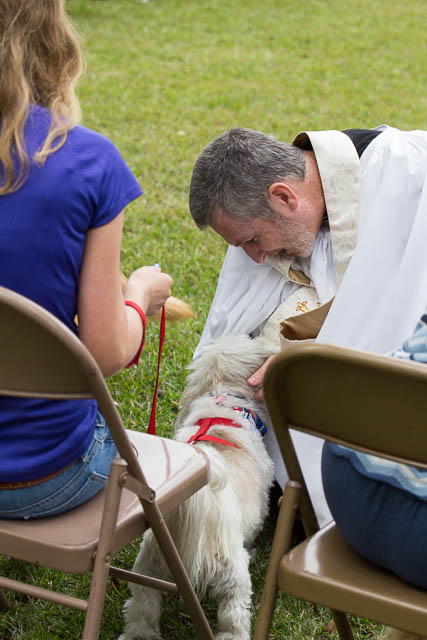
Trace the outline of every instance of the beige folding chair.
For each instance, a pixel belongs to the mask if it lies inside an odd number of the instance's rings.
[[[208,482],[209,471],[207,459],[200,450],[189,445],[143,433],[126,431],[108,388],[95,361],[79,339],[52,315],[38,305],[11,291],[0,286],[0,394],[9,396],[40,397],[55,399],[96,398],[100,410],[108,424],[120,454],[113,462],[107,486],[96,496],[80,507],[58,516],[28,521],[0,520],[0,553],[28,562],[71,573],[93,572],[88,601],[0,577],[0,587],[66,605],[86,612],[83,640],[94,640],[98,636],[108,575],[181,595],[200,638],[213,640],[213,635],[186,573],[163,517]],[[152,529],[175,582],[166,582],[110,566],[112,556],[148,529]],[[7,600],[0,588],[2,609],[8,606]]]
[[[353,636],[346,613],[371,619],[414,634],[427,635],[427,592],[410,586],[392,574],[371,564],[352,551],[340,534],[333,522],[319,530],[288,428],[300,430],[363,451],[427,469],[427,366],[323,344],[296,345],[281,354],[269,366],[264,385],[266,402],[289,477],[281,503],[254,638],[259,640],[268,638],[278,588],[281,592],[330,607],[341,640],[350,640]],[[298,509],[308,538],[289,551],[292,527]]]

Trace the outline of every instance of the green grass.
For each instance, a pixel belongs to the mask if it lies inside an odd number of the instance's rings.
[[[158,433],[171,435],[189,360],[199,339],[226,247],[219,237],[195,229],[188,211],[188,189],[194,160],[205,145],[224,130],[236,125],[262,130],[287,141],[303,129],[372,127],[385,122],[403,129],[427,128],[427,105],[425,81],[427,3],[414,0],[289,0],[285,3],[274,0],[152,0],[145,5],[137,0],[67,0],[67,7],[81,34],[88,69],[79,86],[84,124],[103,133],[115,142],[144,188],[145,196],[127,209],[121,265],[126,273],[141,265],[157,262],[175,278],[174,294],[190,302],[197,317],[186,324],[168,326],[162,365],[161,386],[157,416]],[[53,605],[11,595],[13,608],[0,618],[0,640],[72,640],[80,637],[82,614]],[[149,416],[157,362],[158,326],[149,324],[147,346],[140,366],[116,375],[110,383],[128,427],[144,429]],[[328,625],[327,611],[313,612],[312,607],[291,598],[280,597],[271,639],[337,638]],[[36,576],[45,586],[55,585],[74,595],[87,594],[88,578],[69,576],[1,558],[0,571],[11,577]],[[129,591],[124,583],[112,583],[108,590],[100,639],[116,639],[122,628],[121,606]],[[178,600],[169,597],[163,620],[164,637],[170,640],[188,640],[195,637],[184,609]],[[255,614],[263,582],[274,522],[270,518],[259,541],[259,552],[253,568]],[[356,638],[373,638],[379,627],[366,621],[355,620]],[[137,550],[136,544],[121,553],[117,563],[130,568]],[[216,616],[213,604],[206,604],[211,620]]]

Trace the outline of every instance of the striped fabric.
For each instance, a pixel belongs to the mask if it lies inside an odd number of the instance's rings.
[[[333,445],[333,450],[335,454],[349,459],[357,470],[365,476],[387,483],[404,490],[422,499],[427,501],[427,471],[408,465],[387,460],[347,448],[340,445]],[[402,359],[408,359],[418,362],[427,363],[427,313],[421,317],[412,336],[404,343],[403,347],[392,352],[388,355]],[[427,426],[427,415],[426,417],[426,428]]]

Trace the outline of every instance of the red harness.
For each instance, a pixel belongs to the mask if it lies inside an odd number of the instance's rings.
[[[216,418],[205,418],[201,419],[197,422],[197,426],[199,426],[199,430],[188,440],[188,443],[193,443],[197,441],[208,441],[233,447],[239,449],[238,446],[224,439],[215,436],[205,435],[211,426],[215,425],[230,426],[238,428],[241,428],[241,425],[227,418]]]

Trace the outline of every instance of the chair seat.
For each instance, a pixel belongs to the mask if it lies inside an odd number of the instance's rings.
[[[404,629],[416,634],[427,635],[427,592],[405,584],[392,574],[373,565],[362,558],[351,549],[342,536],[333,522],[309,539],[292,550],[281,560],[278,579],[279,588],[286,593],[328,606],[336,610],[364,617],[401,628],[406,613],[409,619]]]
[[[104,504],[105,488],[93,498],[78,508],[53,518],[26,521],[10,520],[0,520],[0,546],[2,553],[23,560],[41,564],[54,569],[77,573],[91,570],[93,563],[93,553],[96,548]],[[209,477],[208,460],[201,450],[190,445],[172,440],[133,431],[127,431],[129,438],[138,452],[138,456],[148,484],[156,493],[158,506],[164,515],[206,484]],[[117,552],[145,531],[147,526],[139,499],[131,492],[125,489],[122,494],[116,532],[113,547],[113,553]]]

